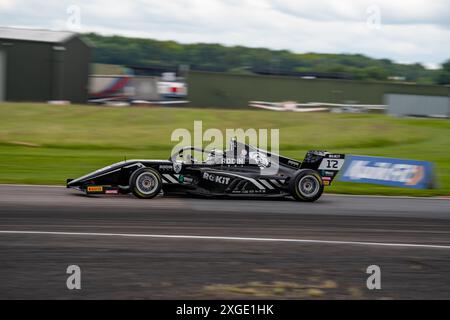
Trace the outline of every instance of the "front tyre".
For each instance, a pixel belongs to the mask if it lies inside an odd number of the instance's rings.
[[[292,196],[298,201],[313,202],[320,198],[323,192],[324,188],[321,176],[317,172],[313,170],[307,169],[303,169],[298,171],[294,177],[291,180],[289,184],[289,189]]]
[[[131,175],[130,180],[130,188],[132,193],[137,197],[143,199],[149,199],[153,198],[158,195],[161,190],[162,186],[162,182],[161,175],[155,170],[151,168],[142,168],[137,170]]]

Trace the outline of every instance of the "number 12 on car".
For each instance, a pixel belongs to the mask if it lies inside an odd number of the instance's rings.
[[[340,170],[344,163],[345,159],[336,159],[324,158],[321,163],[319,167],[319,170]]]

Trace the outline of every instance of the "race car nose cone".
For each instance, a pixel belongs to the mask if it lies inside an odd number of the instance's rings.
[[[76,179],[67,179],[66,182],[66,187],[69,188],[79,186],[79,182],[76,181]]]

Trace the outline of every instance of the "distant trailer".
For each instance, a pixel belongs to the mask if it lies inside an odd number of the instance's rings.
[[[450,118],[450,98],[442,96],[414,95],[404,94],[387,94],[383,97],[388,107],[388,114],[396,116],[408,116],[425,117],[446,118]]]
[[[117,75],[91,75],[89,83],[89,92],[90,102],[96,102],[106,100],[121,100],[162,101],[160,100],[176,101],[180,99],[185,99],[187,95],[187,86],[185,82],[181,81],[161,81],[160,77],[151,76]]]
[[[118,76],[104,75],[95,75],[89,77],[89,99],[92,100],[108,99],[113,98],[127,99],[132,97],[134,93],[134,88],[131,82],[132,78],[131,76],[117,75]]]

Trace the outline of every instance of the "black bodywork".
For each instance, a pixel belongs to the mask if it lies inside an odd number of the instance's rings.
[[[303,161],[294,160],[286,157],[278,156],[274,159],[270,152],[252,147],[248,145],[234,142],[232,147],[228,151],[201,150],[191,147],[182,148],[172,155],[169,160],[131,160],[119,162],[98,170],[76,179],[67,179],[67,188],[76,188],[89,194],[102,193],[128,193],[130,188],[130,178],[135,171],[145,167],[154,169],[162,176],[162,190],[164,194],[187,194],[207,196],[228,196],[235,197],[250,196],[279,197],[290,196],[289,181],[302,169],[311,169],[317,172],[322,179],[323,185],[330,185],[344,162],[345,154],[333,154],[323,151],[308,151]],[[192,150],[196,150],[209,154],[211,159],[200,162],[190,159],[186,161],[178,161],[177,158]],[[278,167],[277,173],[266,175],[267,168],[274,165],[276,160]]]

